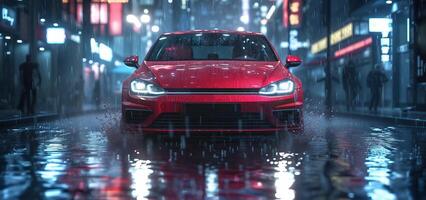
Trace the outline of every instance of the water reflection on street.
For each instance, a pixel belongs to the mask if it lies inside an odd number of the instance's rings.
[[[169,136],[146,136],[122,133],[116,115],[109,113],[76,117],[28,127],[21,127],[1,131],[0,162],[0,199],[27,198],[93,199],[106,198],[129,199],[153,199],[165,197],[175,199],[287,199],[340,198],[402,199],[419,198],[424,196],[426,140],[425,130],[405,127],[395,127],[384,124],[376,124],[364,121],[339,118],[329,121],[312,114],[307,114],[305,134],[297,135],[282,134],[224,136],[219,134],[190,136],[181,135]]]

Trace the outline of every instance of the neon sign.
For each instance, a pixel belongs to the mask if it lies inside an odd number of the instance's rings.
[[[327,49],[327,38],[325,37],[323,38],[317,42],[313,44],[312,43],[311,49],[311,53],[314,54],[315,54],[326,49]]]
[[[288,26],[288,1],[290,0],[283,0],[283,21],[282,19],[283,23],[283,26],[287,28]]]
[[[331,34],[331,45],[337,44],[338,43],[352,36],[353,34],[353,25],[354,24],[350,23],[349,24],[343,27],[335,32]]]
[[[302,16],[301,12],[302,0],[291,0],[288,8],[289,10],[289,14],[288,18],[290,26],[299,26],[301,23],[301,16]]]
[[[340,42],[353,36],[353,23],[350,23],[345,26],[341,28],[334,32],[330,35],[331,41],[330,40],[331,45],[334,45],[339,43]],[[311,53],[314,54],[315,54],[324,50],[327,49],[327,37],[323,37],[323,38],[316,42],[311,45]]]
[[[14,27],[15,25],[16,14],[15,11],[10,9],[6,7],[2,7],[1,12],[1,22],[11,27]]]
[[[355,51],[359,50],[372,44],[373,40],[372,37],[369,37],[369,38],[359,41],[341,49],[335,52],[334,55],[336,57],[341,57],[345,55],[349,54]]]

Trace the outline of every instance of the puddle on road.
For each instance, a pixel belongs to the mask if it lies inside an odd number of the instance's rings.
[[[152,136],[130,135],[121,134],[119,128],[103,122],[101,127],[94,127],[83,125],[71,128],[65,128],[56,123],[53,127],[48,124],[33,127],[10,129],[0,135],[2,143],[1,149],[0,194],[1,199],[14,198],[63,198],[67,199],[90,198],[149,199],[166,197],[174,199],[213,199],[218,197],[230,199],[265,199],[360,198],[383,199],[412,198],[409,171],[423,164],[413,162],[415,142],[412,135],[393,127],[378,126],[360,127],[355,124],[337,122],[328,126],[318,126],[320,119],[316,119],[315,126],[308,127],[304,135],[288,135],[281,137],[271,136],[194,137],[177,136],[173,138]]]

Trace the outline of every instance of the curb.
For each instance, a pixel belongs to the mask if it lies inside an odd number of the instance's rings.
[[[59,115],[55,113],[51,113],[53,114],[43,114],[32,116],[26,116],[17,118],[2,120],[0,120],[0,127],[9,127],[18,125],[34,123],[48,121],[56,119],[60,116]]]
[[[337,116],[350,117],[362,119],[365,119],[390,123],[401,125],[413,126],[420,127],[425,127],[426,129],[426,119],[416,119],[399,117],[395,117],[385,116],[375,115],[360,113],[354,113],[338,112],[333,113]]]
[[[0,128],[6,128],[14,126],[29,124],[35,124],[33,123],[52,121],[58,119],[69,117],[73,117],[86,114],[90,114],[111,110],[116,110],[114,109],[93,109],[95,110],[90,110],[78,112],[73,112],[60,115],[56,113],[42,114],[41,114],[34,116],[26,116],[18,118],[8,119],[4,120],[0,120]]]

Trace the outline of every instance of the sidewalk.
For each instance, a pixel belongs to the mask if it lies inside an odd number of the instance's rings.
[[[37,123],[38,122],[50,120],[54,119],[58,117],[58,115],[59,114],[45,111],[40,111],[32,115],[27,115],[21,114],[20,110],[11,109],[9,110],[0,110],[0,127],[4,127],[13,126],[21,124]]]
[[[100,106],[99,108],[92,104],[84,104],[81,111],[71,112],[61,115],[55,112],[44,111],[40,111],[32,115],[26,115],[22,114],[19,110],[14,109],[0,110],[0,128],[3,127],[7,127],[14,126],[22,124],[27,124],[40,122],[45,121],[53,120],[58,118],[62,116],[72,116],[81,114],[86,113],[84,114],[102,111],[107,109],[107,106],[105,105]]]
[[[381,108],[377,113],[369,111],[367,108],[357,108],[353,111],[346,111],[345,106],[335,106],[335,113],[336,115],[356,117],[361,118],[368,119],[385,121],[389,123],[412,126],[426,127],[426,112],[411,111],[407,110],[403,110],[400,108]]]

